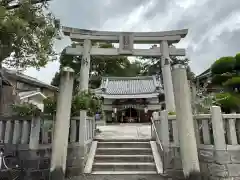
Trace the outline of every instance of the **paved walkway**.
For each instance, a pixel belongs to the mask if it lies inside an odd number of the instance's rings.
[[[151,137],[151,128],[149,124],[140,124],[128,123],[130,124],[125,123],[123,124],[109,125],[101,126],[96,127],[100,130],[100,133],[97,133],[96,138],[97,139],[150,139]]]

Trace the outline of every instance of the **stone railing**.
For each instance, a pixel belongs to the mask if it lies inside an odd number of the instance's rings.
[[[0,147],[5,148],[5,154],[14,154],[18,151],[18,158],[23,162],[22,166],[28,169],[29,176],[34,176],[34,173],[43,178],[43,179],[49,175],[50,163],[52,148],[52,141],[54,137],[53,133],[54,131],[54,126],[55,122],[52,117],[47,116],[31,117],[13,117],[0,117]],[[71,122],[69,134],[69,140],[67,160],[67,174],[71,176],[73,175],[77,175],[82,172],[84,164],[86,160],[86,155],[88,152],[94,137],[95,133],[95,120],[91,117],[87,117],[85,122],[85,127],[80,127],[80,117],[72,117]],[[82,134],[84,128],[85,139],[84,143],[79,142],[83,139],[79,137],[83,135]],[[81,152],[80,144],[85,144],[85,152]]]
[[[198,148],[200,167],[201,171],[208,176],[216,177],[219,178],[240,177],[240,171],[239,173],[240,165],[240,114],[222,114],[220,108],[221,107],[213,106],[211,114],[199,114],[194,116],[195,131],[196,141]],[[182,164],[181,159],[179,137],[178,130],[178,126],[176,118],[176,115],[170,115],[165,111],[160,111],[160,117],[154,119],[155,126],[157,127],[160,139],[165,153],[162,156],[164,167],[165,172],[181,172],[182,168]]]
[[[54,121],[51,116],[31,117],[20,117],[15,116],[11,117],[0,117],[0,144],[30,144],[33,140],[39,142],[33,142],[39,146],[49,144],[51,144],[53,139],[53,135]],[[79,141],[80,117],[71,117],[71,123],[69,135],[69,143],[76,143]],[[85,144],[91,143],[94,137],[95,129],[95,120],[91,117],[87,117],[86,121],[85,138]]]

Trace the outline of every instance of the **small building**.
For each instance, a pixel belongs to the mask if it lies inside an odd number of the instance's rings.
[[[195,78],[196,84],[198,89],[204,88],[204,90],[205,88],[207,93],[218,93],[222,91],[223,90],[223,86],[215,84],[213,81],[214,80],[214,76],[212,76],[211,68],[209,68],[206,70]]]
[[[35,105],[40,109],[43,110],[43,101],[46,97],[50,97],[55,96],[58,90],[58,88],[38,80],[38,79],[28,76],[18,71],[8,69],[4,68],[3,71],[4,78],[7,83],[3,84],[3,86],[2,93],[3,93],[1,105],[1,114],[6,115],[11,115],[12,111],[11,105],[13,104],[20,103],[31,103]]]
[[[104,112],[105,118],[107,122],[116,122],[120,123],[129,122],[149,122],[152,115],[152,112],[161,110],[161,109],[165,108],[164,95],[163,89],[160,77],[156,76],[141,76],[137,77],[103,77],[100,88],[96,89],[95,93],[103,98],[103,106],[102,108]]]

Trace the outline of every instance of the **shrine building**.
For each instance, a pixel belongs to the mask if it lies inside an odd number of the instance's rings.
[[[95,93],[103,98],[103,106],[102,108],[104,112],[106,122],[111,123],[119,123],[130,122],[134,123],[141,122],[150,122],[150,118],[153,111],[158,111],[165,107],[164,97],[164,93],[161,81],[159,76],[140,76],[136,77],[103,77],[100,88],[96,89]]]

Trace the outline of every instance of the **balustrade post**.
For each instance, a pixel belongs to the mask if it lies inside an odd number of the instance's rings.
[[[174,143],[176,146],[179,146],[179,138],[178,135],[179,137],[178,130],[177,121],[176,120],[172,120],[173,137]]]
[[[168,116],[168,112],[167,110],[163,110],[163,112],[162,110],[160,114],[161,126],[160,135],[163,148],[165,152],[168,152],[169,150],[169,131]]]
[[[160,118],[158,112],[154,111],[152,114],[152,118],[153,122],[151,123],[154,123],[150,126],[152,126],[151,128],[151,133],[152,139],[156,140],[156,134],[157,132],[159,137],[160,137],[160,128],[158,128],[162,126],[159,126],[159,123],[161,122],[157,123],[156,122],[161,120],[158,118]],[[154,127],[152,127],[155,126],[156,130],[156,132],[154,131]]]
[[[227,135],[229,144],[234,145],[238,145],[237,135],[236,128],[236,118],[230,118],[232,119],[228,119],[227,122]],[[233,115],[237,113],[232,113]]]
[[[70,133],[70,142],[72,143],[76,142],[77,127],[76,120],[74,119],[75,120],[71,120]]]
[[[29,124],[28,120],[24,120],[23,123],[22,131],[21,144],[27,144],[29,139],[29,133],[30,127],[29,129]]]
[[[84,158],[86,150],[85,145],[86,136],[87,128],[87,111],[85,110],[81,110],[80,112],[80,116],[79,137],[80,153],[82,158]]]
[[[30,136],[29,143],[29,147],[31,150],[35,150],[38,149],[39,145],[40,127],[41,129],[41,117],[39,115],[35,116],[35,115],[32,117],[31,124]]]
[[[0,142],[1,144],[4,140],[3,138],[4,136],[4,125],[3,121],[0,120]]]
[[[7,143],[11,143],[13,130],[12,126],[12,122],[9,120],[8,119],[6,123],[5,134],[4,139],[4,143],[9,144]]]
[[[226,150],[226,145],[225,136],[223,120],[221,110],[222,109],[218,106],[213,106],[211,107],[212,121],[213,134],[214,140],[214,144],[215,150]]]
[[[204,119],[203,121],[202,119],[202,127],[203,139],[203,143],[206,144],[211,144],[210,132],[209,125],[209,120],[208,119]]]
[[[20,139],[21,135],[20,137],[21,133],[20,135],[21,131],[20,126],[20,121],[19,120],[15,120],[14,122],[14,126],[13,139],[12,143],[14,144],[18,144],[20,140]]]

